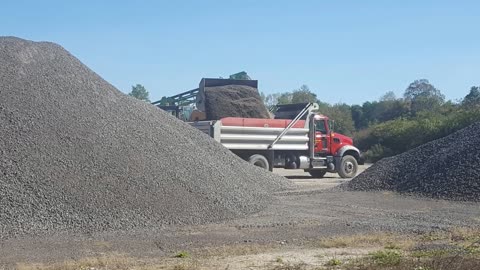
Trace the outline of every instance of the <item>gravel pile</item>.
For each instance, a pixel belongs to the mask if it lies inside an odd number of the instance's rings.
[[[356,190],[390,190],[405,193],[414,193],[435,198],[469,201],[480,201],[480,121],[450,135],[423,145],[399,155],[381,160],[346,184],[345,188]]]
[[[289,186],[286,179],[245,163],[206,135],[151,105],[124,95],[84,65],[63,48],[53,43],[28,41],[11,37],[0,37],[0,238],[24,234],[41,235],[60,232],[73,233],[93,233],[103,231],[145,229],[171,224],[199,224],[233,218],[256,212],[271,202],[271,193]]]
[[[264,105],[257,89],[249,86],[239,85],[225,85],[227,86],[207,87],[205,89],[205,102],[207,119],[212,120],[217,120],[226,117],[237,117],[260,118],[270,118],[268,111]]]

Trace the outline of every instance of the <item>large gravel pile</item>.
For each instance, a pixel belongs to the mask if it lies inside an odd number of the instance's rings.
[[[445,137],[420,146],[402,154],[392,157],[383,159],[373,165],[346,185],[347,188],[357,190],[391,190],[406,193],[414,193],[435,198],[459,200],[480,201],[480,122]]]
[[[44,42],[38,43],[11,37],[0,37],[0,238],[23,234],[39,235],[60,232],[91,233],[110,230],[131,230],[135,228],[153,228],[167,224],[199,224],[242,216],[260,210],[271,201],[270,192],[286,187],[285,179],[248,164],[235,156],[222,146],[199,131],[165,113],[154,106],[124,95],[84,65],[60,46]]]
[[[270,116],[262,101],[257,89],[249,86],[239,85],[225,85],[227,86],[207,87],[205,89],[205,103],[207,119],[212,120],[217,120],[226,117],[237,117],[260,118],[270,118]]]

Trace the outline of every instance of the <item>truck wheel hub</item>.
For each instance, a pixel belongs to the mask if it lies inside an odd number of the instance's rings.
[[[345,172],[350,173],[354,170],[354,166],[352,162],[345,162],[345,167],[344,165],[345,171]]]

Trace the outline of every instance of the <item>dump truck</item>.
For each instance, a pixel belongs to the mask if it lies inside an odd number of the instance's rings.
[[[199,82],[199,87],[164,99],[170,101],[166,106],[162,100],[151,103],[154,105],[172,114],[178,118],[201,130],[222,144],[238,156],[255,165],[270,170],[274,168],[297,169],[302,169],[310,173],[313,177],[321,178],[328,172],[338,173],[342,178],[350,178],[356,175],[360,158],[360,151],[353,144],[353,139],[333,131],[334,121],[323,115],[318,113],[318,104],[310,103],[279,105],[275,106],[274,119],[266,118],[259,118],[225,117],[218,119],[209,119],[205,112],[207,111],[206,88],[230,85],[241,85],[258,89],[258,81],[254,80],[204,78]]]
[[[297,169],[303,169],[315,178],[321,178],[328,172],[337,173],[343,178],[351,178],[355,176],[358,170],[358,164],[360,160],[360,151],[354,146],[351,138],[333,131],[334,122],[327,117],[316,112],[319,104],[313,103],[305,104],[297,104],[279,105],[274,119],[226,117],[218,120],[189,122],[191,125],[207,134],[243,159],[254,165],[270,170],[274,168]]]

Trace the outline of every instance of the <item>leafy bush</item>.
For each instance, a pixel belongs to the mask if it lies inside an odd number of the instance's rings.
[[[400,264],[402,256],[399,252],[390,250],[387,250],[383,251],[379,251],[371,253],[370,254],[371,258],[375,264],[383,266],[394,266]]]
[[[480,108],[465,109],[460,107],[454,108],[450,107],[445,111],[441,113],[437,112],[423,112],[412,118],[400,118],[374,125],[365,130],[355,133],[355,140],[358,147],[365,152],[364,156],[367,162],[375,162],[382,158],[402,153],[427,142],[446,136],[471,124],[480,120]]]

